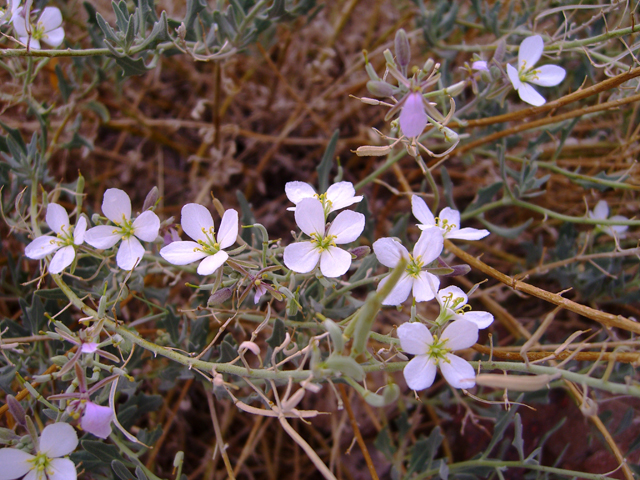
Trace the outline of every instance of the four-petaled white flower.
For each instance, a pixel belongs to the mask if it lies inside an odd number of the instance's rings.
[[[390,268],[395,268],[401,258],[408,259],[408,264],[398,282],[383,301],[383,305],[398,305],[405,301],[411,291],[417,303],[432,300],[436,294],[433,285],[439,286],[439,278],[422,268],[434,261],[441,253],[443,249],[443,238],[439,230],[431,229],[423,231],[413,250],[413,255],[410,255],[406,248],[397,241],[391,238],[382,238],[373,243],[373,249],[379,262]],[[385,277],[379,284],[378,291],[383,287],[389,277]]]
[[[291,270],[298,273],[307,273],[312,271],[320,261],[320,270],[325,277],[339,277],[348,271],[352,260],[351,254],[336,245],[352,243],[361,235],[365,225],[365,218],[362,214],[347,210],[338,214],[327,231],[325,223],[325,212],[322,203],[316,198],[304,198],[296,205],[295,218],[296,222],[301,231],[309,236],[312,240],[294,243],[287,246],[284,251],[284,263]]]
[[[285,192],[288,199],[297,206],[304,198],[318,198],[324,207],[325,215],[337,210],[344,208],[361,201],[364,197],[355,195],[355,190],[351,182],[343,181],[334,184],[329,187],[325,193],[321,194],[317,194],[313,187],[307,183],[298,181],[292,181],[285,184]],[[287,208],[290,211],[296,211],[296,206]]]
[[[416,195],[412,195],[412,211],[414,216],[421,222],[418,226],[421,230],[426,230],[437,226],[445,239],[478,240],[487,236],[491,233],[487,229],[460,228],[460,213],[456,210],[447,207],[442,210],[438,218],[435,218],[422,198]]]
[[[429,388],[433,384],[438,366],[446,380],[452,387],[468,389],[475,385],[475,372],[473,367],[465,360],[449,352],[468,348],[475,344],[478,338],[478,327],[473,323],[463,320],[456,320],[447,326],[439,339],[431,333],[423,323],[406,323],[400,326],[397,331],[403,351],[416,356],[405,366],[403,373],[408,386],[415,391]]]
[[[58,274],[61,272],[73,262],[76,252],[76,247],[83,243],[87,226],[87,221],[84,216],[80,216],[75,227],[71,227],[67,211],[61,206],[51,202],[47,207],[46,222],[51,229],[57,236],[46,235],[38,237],[28,244],[25,250],[25,255],[29,258],[39,260],[54,252],[56,252],[51,261],[49,267],[49,271],[54,274]]]
[[[53,47],[59,46],[64,41],[65,33],[62,24],[62,15],[60,10],[56,7],[45,7],[42,12],[36,23],[32,24],[30,20],[26,19],[22,14],[29,15],[29,9],[24,10],[18,14],[14,15],[12,20],[14,28],[20,42],[26,45],[28,44],[27,48],[38,50],[41,48],[40,40]]]
[[[90,433],[100,438],[105,439],[111,434],[111,423],[115,417],[113,410],[107,406],[101,406],[96,404],[89,400],[84,405],[84,409],[80,423],[81,428],[85,431]]]
[[[216,236],[213,219],[208,209],[201,205],[193,203],[185,205],[182,209],[181,224],[185,233],[195,241],[175,241],[162,248],[159,253],[167,261],[175,265],[186,265],[202,259],[197,269],[197,273],[204,276],[213,274],[217,269],[225,263],[229,256],[223,249],[227,248],[235,243],[238,233],[238,212],[232,209],[226,210],[223,215],[218,233]]]
[[[78,437],[73,427],[66,423],[59,422],[46,426],[43,430],[36,448],[37,452],[35,456],[14,448],[6,448],[0,449],[0,480],[13,480],[25,476],[25,480],[76,480],[77,476],[76,468],[73,462],[67,458],[61,458],[73,452],[78,444]]]
[[[122,240],[116,258],[117,266],[124,270],[132,270],[144,254],[145,250],[138,239],[149,242],[154,241],[158,236],[160,221],[156,214],[148,210],[139,215],[135,220],[131,220],[131,202],[129,197],[123,190],[112,188],[105,191],[102,206],[102,212],[116,226],[106,225],[97,226],[88,230],[85,235],[85,241],[96,249],[107,249],[112,247]]]
[[[588,211],[588,217],[592,219],[601,220],[626,221],[630,219],[621,215],[615,215],[609,218],[609,208],[606,200],[600,200],[596,205],[593,211]],[[625,225],[599,225],[596,229],[610,236],[615,237],[624,237],[629,227]]]
[[[6,0],[7,6],[6,8],[0,8],[0,25],[10,22],[20,3],[20,0]]]
[[[546,87],[556,86],[564,80],[566,72],[563,68],[555,65],[544,65],[533,69],[544,51],[544,43],[541,36],[536,35],[524,39],[519,48],[518,59],[518,69],[509,64],[507,66],[507,72],[510,80],[514,88],[518,93],[521,100],[535,106],[542,106],[546,101],[531,84]]]
[[[400,129],[405,136],[410,138],[417,137],[422,133],[428,121],[424,106],[424,100],[420,92],[413,92],[408,94],[401,111],[399,118]]]
[[[436,320],[436,324],[443,325],[452,320],[463,320],[473,322],[480,329],[486,328],[493,322],[494,318],[491,313],[482,311],[472,311],[468,303],[468,297],[458,286],[450,286],[438,291],[436,298],[440,305],[440,314]]]

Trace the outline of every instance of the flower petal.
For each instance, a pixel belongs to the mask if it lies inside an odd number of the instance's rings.
[[[75,257],[75,248],[70,245],[67,246],[57,251],[50,263],[49,268],[50,273],[54,274],[58,274],[61,272],[72,263]]]
[[[403,374],[409,388],[416,391],[423,390],[431,386],[434,381],[437,369],[435,364],[429,356],[425,355],[419,355],[412,359],[405,367],[403,371]]]
[[[493,323],[494,319],[493,315],[491,313],[483,311],[468,311],[461,314],[457,314],[453,317],[457,320],[459,319],[472,322],[472,323],[476,324],[479,329],[483,329],[488,327]]]
[[[115,188],[110,188],[104,192],[102,207],[102,212],[107,218],[117,225],[121,224],[125,220],[129,220],[131,217],[131,202],[127,193],[122,190]]]
[[[116,257],[116,262],[119,268],[126,270],[132,270],[143,257],[145,252],[144,248],[136,237],[131,237],[123,240],[118,250]]]
[[[433,215],[427,205],[425,201],[420,197],[416,195],[413,195],[411,200],[412,208],[412,212],[414,216],[422,225],[427,226],[433,226],[436,224],[435,219]]]
[[[391,238],[386,237],[377,240],[373,244],[373,250],[379,262],[383,265],[389,268],[395,268],[401,258],[409,259],[409,253],[405,247],[397,241]]]
[[[27,27],[25,18],[21,15],[14,15],[12,19],[12,23],[16,34],[20,39],[21,43],[23,37],[28,37]],[[25,43],[27,42],[22,42]]]
[[[403,273],[398,282],[387,296],[382,302],[383,305],[392,306],[397,306],[404,302],[408,297],[413,285],[413,279],[406,272]],[[383,278],[378,286],[377,291],[379,292],[389,279],[389,275],[388,277]]]
[[[238,235],[238,212],[233,209],[229,209],[224,212],[217,236],[217,240],[221,248],[227,248],[235,243]]]
[[[589,216],[594,219],[607,219],[609,216],[609,210],[608,203],[604,200],[600,200],[596,205],[594,209],[592,214]]]
[[[47,206],[46,219],[46,223],[55,233],[60,234],[68,235],[70,231],[70,224],[69,217],[65,209],[61,206],[55,203],[51,203]]]
[[[63,20],[61,12],[59,8],[55,7],[45,7],[43,11],[38,20],[38,23],[44,27],[44,31],[48,32],[57,28],[61,26]]]
[[[534,69],[530,74],[535,75],[527,77],[529,82],[539,86],[548,87],[555,86],[562,82],[566,76],[566,72],[564,68],[554,65],[544,65]]]
[[[541,36],[537,35],[534,35],[523,40],[519,47],[518,60],[518,71],[527,71],[534,67],[542,55],[544,47],[544,42]]]
[[[47,471],[48,475],[48,480],[77,480],[77,473],[75,465],[72,460],[65,458],[56,458],[51,460],[50,467]]]
[[[446,354],[446,361],[440,361],[440,367],[441,371],[446,380],[452,387],[466,389],[472,388],[475,384],[475,370],[467,361],[453,354]]]
[[[85,242],[95,248],[104,250],[113,247],[123,237],[118,227],[106,225],[94,227],[86,231],[84,238]]]
[[[507,67],[507,73],[510,80],[513,86],[513,87],[516,91],[520,89],[522,83],[519,78],[518,70],[510,64],[507,64],[506,69]]]
[[[53,30],[47,32],[43,34],[42,40],[46,43],[53,47],[59,46],[64,40],[65,36],[64,28],[60,27]]]
[[[222,266],[229,257],[227,253],[221,250],[214,254],[206,257],[199,265],[197,269],[197,273],[204,276],[211,275]]]
[[[299,242],[288,245],[285,249],[283,259],[286,266],[291,270],[297,273],[308,273],[314,269],[320,259],[320,253],[316,247],[310,242]]]
[[[331,185],[327,190],[326,197],[331,203],[330,213],[332,212],[349,206],[359,202],[364,198],[361,196],[355,196],[355,189],[352,183],[347,181],[343,181]]]
[[[419,136],[423,131],[427,123],[427,115],[424,108],[422,95],[418,92],[413,92],[408,95],[399,117],[399,122],[402,134],[410,138]]]
[[[55,237],[45,235],[36,238],[26,246],[25,251],[26,256],[31,259],[41,259],[57,250],[62,246],[62,242]]]
[[[214,232],[214,223],[210,211],[205,207],[201,205],[193,203],[184,205],[181,211],[181,225],[184,232],[195,241],[201,241],[209,243],[207,235]]]
[[[418,277],[413,279],[413,296],[417,302],[423,302],[432,300],[435,296],[440,283],[439,278],[431,273],[425,271],[421,271]]]
[[[453,230],[457,230],[461,227],[460,212],[456,210],[449,207],[444,207],[446,208],[442,209],[439,215],[440,225],[442,227],[448,227]]]
[[[448,239],[477,240],[478,240],[487,236],[491,233],[487,229],[478,229],[467,227],[458,230],[453,230],[446,235],[447,240]]]
[[[78,219],[74,229],[74,245],[80,245],[84,243],[84,239],[85,233],[87,229],[87,218],[81,215]]]
[[[361,235],[365,225],[365,216],[360,213],[348,210],[339,213],[332,223],[327,234],[327,235],[336,236],[334,240],[336,244],[345,244],[353,242]]]
[[[114,418],[114,412],[110,407],[98,405],[90,401],[85,404],[85,409],[80,424],[83,430],[103,439],[107,438],[111,432],[111,422]]]
[[[436,259],[442,253],[444,238],[440,229],[436,228],[428,228],[423,230],[413,250],[413,255],[414,259],[419,259],[427,265]]]
[[[527,83],[522,83],[518,91],[519,96],[521,100],[529,104],[536,106],[540,106],[546,103],[546,99],[536,91],[532,86]]]
[[[296,205],[295,216],[296,223],[302,232],[310,236],[316,234],[324,238],[325,226],[325,216],[324,209],[320,201],[316,198],[312,197],[313,198],[304,198]]]
[[[307,183],[298,181],[293,181],[285,183],[285,192],[287,197],[290,201],[296,205],[305,198],[312,198],[316,195],[316,191],[314,190],[312,186]]]
[[[2,467],[0,470],[0,480],[13,480],[22,477],[31,469],[32,465],[30,462],[35,457],[21,450],[13,448],[2,448],[0,451],[0,464]]]
[[[414,355],[426,355],[429,351],[429,347],[433,342],[433,336],[425,325],[419,322],[414,322],[412,323],[403,323],[397,330],[397,334],[404,352]]]
[[[43,430],[40,439],[40,452],[45,453],[51,458],[64,456],[73,452],[76,448],[78,444],[78,438],[76,433],[72,426],[63,422],[59,422],[48,425]]]
[[[198,243],[190,241],[176,241],[162,248],[159,253],[168,262],[175,265],[186,265],[199,260],[207,256],[207,254],[203,251]]]
[[[619,236],[626,236],[622,234],[627,231],[629,227],[626,225],[611,225],[613,226],[609,226],[609,231],[613,231],[614,232]],[[621,215],[615,215],[610,218],[610,220],[615,221],[626,221],[630,220],[628,218]]]
[[[448,338],[447,347],[454,351],[469,348],[477,342],[478,338],[478,327],[475,323],[464,320],[455,320],[448,325],[443,332],[441,338],[443,340]]]
[[[331,246],[320,254],[320,270],[325,277],[332,278],[338,277],[347,272],[351,264],[352,259],[350,254],[346,251],[338,247]]]
[[[478,71],[489,71],[487,61],[474,61],[471,65],[471,69]]]
[[[134,221],[132,225],[135,236],[144,241],[151,242],[157,238],[160,226],[160,221],[158,217],[154,212],[147,210],[138,216]]]

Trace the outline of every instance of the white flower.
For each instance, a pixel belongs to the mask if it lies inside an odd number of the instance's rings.
[[[20,42],[26,45],[29,41],[28,48],[36,50],[41,49],[40,40],[53,47],[59,46],[64,41],[65,33],[62,24],[62,15],[60,10],[56,7],[45,7],[34,26],[29,20],[28,22],[22,14],[28,15],[29,9],[24,10],[19,14],[13,16],[13,25]]]
[[[411,138],[419,136],[423,131],[427,123],[427,115],[424,108],[422,93],[418,92],[413,92],[408,94],[401,111],[399,118],[400,129],[405,136]]]
[[[438,227],[445,239],[479,240],[490,234],[487,229],[460,228],[460,213],[456,210],[447,207],[442,210],[438,218],[435,218],[422,198],[416,195],[412,195],[412,210],[413,214],[421,223],[417,225],[421,230],[426,230],[433,227]]]
[[[365,223],[364,215],[351,211],[344,211],[338,214],[326,232],[324,207],[317,198],[304,198],[296,205],[295,218],[296,222],[301,231],[311,237],[311,241],[304,241],[288,245],[284,251],[284,263],[291,270],[298,273],[307,273],[312,271],[320,261],[320,270],[325,277],[339,277],[348,271],[352,261],[351,254],[337,246],[337,244],[347,244],[355,241],[363,231]]]
[[[423,267],[431,263],[441,254],[443,247],[443,237],[436,228],[423,231],[413,250],[413,255],[409,255],[407,249],[397,241],[391,238],[382,238],[373,243],[373,249],[378,261],[389,268],[395,268],[401,258],[406,258],[408,263],[398,282],[384,300],[382,305],[398,305],[405,301],[411,291],[416,301],[420,302],[432,300],[440,283],[438,277],[423,270]],[[378,291],[383,287],[389,277],[385,277],[379,284]]]
[[[619,215],[615,215],[609,218],[609,208],[607,202],[604,200],[600,200],[596,205],[593,211],[588,211],[588,217],[592,219],[601,220],[627,221],[629,218]],[[616,237],[621,237],[625,236],[629,226],[623,225],[600,225],[596,228],[609,236]]]
[[[88,400],[84,405],[84,410],[80,424],[81,428],[97,437],[105,439],[111,434],[111,423],[114,418],[114,412],[110,407],[98,405]]]
[[[565,79],[566,72],[563,68],[555,65],[544,65],[534,69],[533,68],[540,58],[543,52],[544,44],[542,37],[537,35],[524,39],[519,48],[518,59],[518,69],[509,64],[507,66],[507,72],[510,80],[515,90],[517,90],[521,100],[535,106],[542,106],[546,101],[531,84],[537,85],[545,87],[556,86]]]
[[[468,299],[467,295],[457,286],[450,286],[438,291],[436,298],[440,305],[441,310],[439,316],[436,320],[437,324],[442,325],[451,320],[463,320],[473,322],[480,329],[486,328],[493,322],[494,318],[492,314],[482,311],[472,311],[467,303]]]
[[[323,205],[326,215],[332,212],[349,206],[359,202],[364,198],[361,196],[355,196],[355,190],[351,182],[344,181],[336,183],[330,186],[324,194],[317,194],[313,187],[305,182],[294,181],[286,183],[285,188],[285,192],[288,199],[297,206],[304,198],[318,198]],[[286,209],[290,211],[295,211],[297,207],[290,207]]]
[[[478,329],[475,324],[464,320],[457,320],[449,325],[443,332],[440,339],[432,335],[423,323],[406,323],[400,326],[397,331],[403,351],[416,356],[405,366],[403,373],[408,386],[414,390],[423,390],[433,385],[438,365],[446,380],[452,387],[468,389],[475,385],[475,372],[472,366],[465,360],[448,352],[468,348],[475,344],[478,338]]]
[[[28,258],[35,259],[42,259],[51,253],[56,252],[51,261],[49,267],[49,271],[54,274],[58,274],[61,272],[73,262],[76,252],[76,247],[83,243],[87,226],[87,221],[85,217],[80,216],[75,227],[71,227],[67,211],[61,206],[51,202],[47,207],[46,222],[48,225],[57,235],[56,237],[49,235],[40,236],[27,245],[25,249],[25,254]]]
[[[145,251],[138,239],[149,242],[154,241],[158,236],[160,221],[156,214],[150,211],[145,211],[134,220],[131,219],[131,202],[129,197],[123,190],[112,188],[105,191],[102,206],[102,212],[116,226],[105,225],[97,226],[88,230],[85,235],[85,241],[96,249],[107,249],[112,247],[122,240],[116,258],[117,266],[124,270],[132,270],[143,256]]]
[[[69,458],[59,458],[67,455],[74,451],[78,444],[78,437],[73,427],[66,423],[58,422],[45,427],[39,439],[39,445],[35,456],[14,448],[6,448],[0,449],[0,480],[13,480],[25,476],[25,480],[77,480],[77,472],[74,464]]]
[[[20,0],[7,0],[7,8],[0,8],[0,25],[10,22],[18,7],[20,3]]]
[[[235,243],[238,233],[238,212],[232,209],[225,210],[218,233],[216,236],[213,219],[208,209],[201,205],[192,203],[185,205],[182,209],[181,225],[185,233],[195,241],[175,241],[164,247],[159,252],[162,257],[169,262],[176,265],[186,265],[202,259],[197,269],[197,273],[204,276],[212,274],[227,261],[228,255],[223,249],[228,248]]]

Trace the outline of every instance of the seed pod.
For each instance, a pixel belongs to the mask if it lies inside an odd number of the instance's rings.
[[[362,146],[357,148],[355,153],[359,156],[384,156],[391,152],[392,148],[389,146]]]
[[[326,368],[338,372],[340,372],[350,377],[359,382],[363,380],[364,376],[364,371],[361,365],[352,358],[334,354],[327,359],[325,363]]]
[[[397,62],[401,66],[403,70],[407,68],[409,64],[411,55],[409,42],[404,28],[397,31],[395,38],[395,50]]]
[[[389,84],[387,82],[383,81],[369,80],[366,85],[368,90],[374,95],[380,97],[389,97],[393,95],[393,87]]]

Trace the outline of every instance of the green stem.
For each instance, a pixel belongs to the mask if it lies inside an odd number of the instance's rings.
[[[373,181],[379,176],[388,170],[391,166],[399,161],[407,152],[403,150],[394,155],[390,155],[386,161],[379,167],[373,172],[366,177],[355,185],[355,190],[357,191]]]

